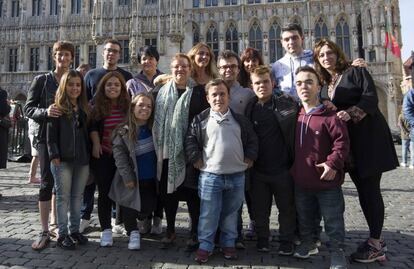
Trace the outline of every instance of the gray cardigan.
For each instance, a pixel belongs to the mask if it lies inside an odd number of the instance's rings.
[[[118,128],[114,133],[112,144],[113,155],[117,169],[110,188],[109,197],[115,202],[122,206],[134,209],[140,212],[141,208],[141,200],[139,188],[138,171],[135,153],[135,141],[131,142],[128,136],[129,132],[127,124],[121,128]],[[125,183],[130,181],[136,181],[136,187],[132,189],[125,186]]]

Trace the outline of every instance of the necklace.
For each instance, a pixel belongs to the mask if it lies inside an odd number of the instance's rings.
[[[342,76],[342,74],[335,73],[331,78],[331,80],[329,84],[328,85],[328,95],[331,100],[334,98],[336,88],[339,83],[340,80]]]

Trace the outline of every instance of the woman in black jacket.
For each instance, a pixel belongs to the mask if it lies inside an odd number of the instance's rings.
[[[61,117],[53,118],[47,123],[47,144],[49,156],[51,163],[51,170],[55,180],[56,198],[59,233],[57,245],[64,249],[75,249],[75,242],[82,245],[87,243],[88,239],[79,233],[80,215],[82,196],[89,174],[89,167],[90,151],[87,124],[88,105],[82,77],[78,71],[70,70],[63,75],[55,99],[55,105],[62,113]],[[68,232],[68,211],[70,216],[69,233]]]
[[[389,128],[378,107],[378,99],[375,85],[369,72],[364,68],[350,66],[346,60],[343,52],[333,41],[323,39],[316,44],[314,51],[315,67],[323,79],[325,84],[321,92],[322,98],[329,99],[338,109],[337,116],[347,122],[351,143],[351,153],[353,161],[349,168],[349,174],[357,188],[360,204],[370,231],[369,239],[362,243],[351,256],[353,260],[366,263],[385,259],[386,246],[381,237],[384,219],[384,205],[380,188],[380,181],[383,172],[395,169],[398,165],[398,160]]]

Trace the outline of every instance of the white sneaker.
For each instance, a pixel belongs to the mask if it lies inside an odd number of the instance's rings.
[[[149,233],[153,234],[157,234],[158,235],[162,233],[162,219],[158,217],[154,217],[153,219],[153,223],[152,225],[151,232]]]
[[[130,237],[128,245],[128,249],[131,250],[139,250],[140,248],[140,235],[139,231],[135,230],[130,232]]]
[[[146,234],[150,232],[151,228],[151,219],[147,219],[146,217],[146,219],[142,221],[138,221],[138,225],[139,231],[141,234]]]
[[[410,164],[409,169],[414,169],[414,166],[412,164],[411,166]]]
[[[82,233],[90,226],[90,220],[82,219],[81,219],[79,228],[79,232]]]
[[[401,162],[400,165],[402,167],[407,167],[407,163]]]
[[[106,229],[102,232],[101,233],[101,237],[100,246],[103,247],[109,247],[113,245],[112,230],[110,229]]]
[[[114,218],[112,218],[111,222],[112,228],[112,232],[116,234],[124,235],[128,234],[127,233],[125,229],[123,224],[122,223],[118,225],[116,224],[114,223],[116,223],[116,219]]]

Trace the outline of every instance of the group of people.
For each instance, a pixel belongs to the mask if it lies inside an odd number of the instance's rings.
[[[80,72],[70,69],[74,54],[73,44],[62,40],[53,45],[54,70],[33,80],[24,109],[27,116],[40,125],[36,138],[41,170],[39,208],[42,231],[32,245],[32,249],[44,249],[50,240],[49,215],[52,193],[56,193],[58,233],[57,245],[64,249],[74,249],[76,244],[85,244],[89,239],[79,231],[89,224],[95,186],[86,182],[93,181],[98,186],[98,215],[101,231],[100,245],[105,248],[113,244],[113,226],[122,224],[129,238],[128,249],[140,249],[140,233],[162,233],[161,220],[165,211],[167,227],[161,242],[163,248],[168,248],[176,239],[175,223],[179,201],[186,201],[191,222],[190,234],[186,245],[188,250],[197,250],[195,260],[199,263],[206,263],[218,244],[226,260],[238,258],[236,248],[244,248],[241,215],[244,200],[247,205],[250,219],[249,230],[257,236],[257,251],[269,252],[269,222],[273,198],[279,211],[279,254],[305,259],[317,253],[320,245],[321,221],[323,217],[331,258],[331,268],[346,268],[344,250],[345,231],[343,214],[345,206],[341,186],[347,171],[357,187],[360,204],[369,228],[369,236],[351,256],[353,260],[366,263],[384,259],[387,248],[381,235],[384,218],[384,207],[380,187],[381,173],[397,168],[398,163],[389,128],[379,109],[375,86],[363,60],[357,59],[351,65],[338,45],[327,39],[320,40],[311,51],[302,49],[304,37],[300,25],[290,24],[281,31],[281,42],[287,54],[270,67],[265,66],[259,52],[249,47],[240,56],[229,50],[221,51],[216,59],[210,47],[202,43],[196,44],[187,54],[177,53],[171,60],[168,75],[157,69],[159,55],[155,47],[141,47],[137,56],[143,70],[135,77],[117,66],[122,46],[115,40],[106,40],[103,51],[104,66],[90,70],[84,77]]]

